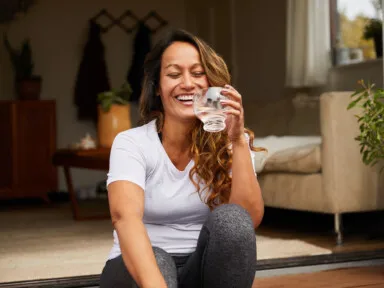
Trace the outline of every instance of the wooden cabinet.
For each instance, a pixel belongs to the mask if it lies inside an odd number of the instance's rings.
[[[0,198],[25,198],[40,197],[48,201],[47,192],[57,190],[57,170],[52,163],[52,157],[56,148],[56,109],[54,100],[37,100],[35,101],[0,101]]]

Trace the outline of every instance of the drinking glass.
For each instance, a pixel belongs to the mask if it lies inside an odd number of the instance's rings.
[[[208,88],[202,89],[195,94],[193,98],[193,107],[196,117],[200,119],[204,124],[203,129],[208,132],[219,132],[224,130],[226,126],[225,124],[226,116],[224,112],[226,108],[222,106],[220,100],[225,99],[229,99],[221,94],[222,87],[210,87]]]

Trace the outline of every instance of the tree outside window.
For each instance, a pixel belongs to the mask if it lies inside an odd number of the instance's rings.
[[[382,55],[377,55],[375,48],[375,35],[377,35],[381,38],[377,40],[380,45],[379,53],[382,53],[382,33],[381,35],[382,13],[381,0],[337,0],[337,30],[335,34],[336,39],[333,41],[337,52],[339,61],[341,58],[343,63],[337,63],[340,64],[347,64],[381,57]]]

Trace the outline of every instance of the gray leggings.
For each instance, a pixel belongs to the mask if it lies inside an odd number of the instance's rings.
[[[218,207],[212,212],[203,226],[199,236],[196,250],[191,255],[184,257],[169,254],[160,248],[153,247],[158,266],[169,288],[181,287],[186,288],[192,288],[205,287],[214,288],[218,287],[223,288],[233,288],[237,287],[242,288],[251,288],[256,272],[256,240],[252,221],[248,212],[239,206],[234,204],[226,204]],[[128,272],[120,254],[120,256],[111,260],[107,261],[102,273],[100,280],[100,288],[138,287]]]

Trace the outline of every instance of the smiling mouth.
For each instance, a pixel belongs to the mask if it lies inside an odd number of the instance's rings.
[[[189,106],[193,104],[193,95],[180,95],[176,97],[176,100],[180,102],[184,105],[185,105]]]

